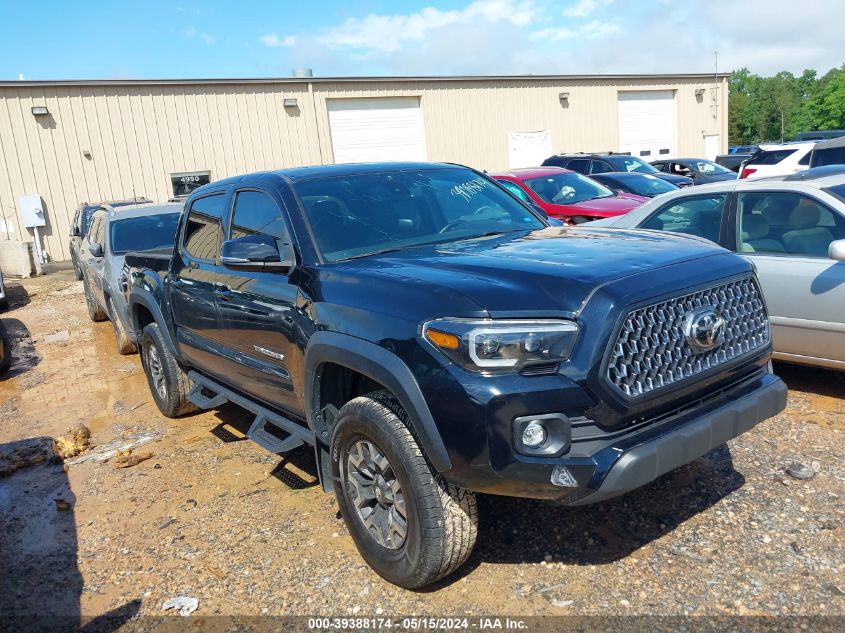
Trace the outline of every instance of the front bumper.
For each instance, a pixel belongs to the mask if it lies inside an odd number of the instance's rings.
[[[609,435],[607,441],[592,443],[590,452],[578,454],[569,453],[556,458],[517,456],[513,460],[487,471],[487,477],[476,471],[476,477],[462,477],[456,471],[445,475],[459,484],[479,492],[509,496],[544,499],[567,505],[584,505],[609,499],[647,484],[663,474],[688,463],[747,431],[759,423],[781,412],[786,406],[787,387],[780,379],[769,371],[763,369],[752,377],[732,386],[713,393],[707,398],[627,432],[621,429]],[[566,486],[552,484],[552,476],[556,469],[566,468]]]
[[[618,452],[618,456],[609,468],[597,469],[584,491],[587,495],[570,501],[569,505],[585,505],[605,500],[638,488],[675,469],[688,463],[749,430],[761,422],[783,411],[786,405],[787,387],[781,380],[771,373],[762,378],[762,385],[757,389],[669,430],[665,433],[640,444],[624,448],[612,447],[603,451]],[[598,455],[597,462],[607,464],[607,460]]]

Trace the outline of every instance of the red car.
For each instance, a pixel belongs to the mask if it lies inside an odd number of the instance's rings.
[[[538,167],[517,169],[490,175],[515,195],[525,201],[530,200],[540,207],[551,217],[559,219],[569,224],[577,224],[602,218],[613,217],[625,214],[649,200],[649,198],[633,194],[614,191],[595,181],[574,171],[556,167]]]

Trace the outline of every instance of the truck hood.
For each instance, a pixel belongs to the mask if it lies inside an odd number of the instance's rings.
[[[576,314],[594,292],[602,287],[645,272],[715,256],[729,256],[727,251],[706,240],[690,236],[651,231],[578,227],[551,227],[528,233],[522,232],[461,240],[444,244],[421,246],[338,264],[349,272],[400,277],[414,283],[420,292],[430,292],[432,286],[458,292],[492,315],[523,312]],[[685,282],[686,272],[679,270],[679,289]],[[689,266],[687,272],[702,270],[700,263]]]

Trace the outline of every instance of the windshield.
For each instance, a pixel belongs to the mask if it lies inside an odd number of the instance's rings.
[[[132,251],[154,250],[173,247],[180,213],[176,212],[117,220],[112,221],[110,230],[111,252],[117,255]]]
[[[526,180],[525,184],[545,202],[551,204],[574,204],[593,199],[611,197],[615,195],[611,190],[599,183],[577,173],[564,173],[557,174]]]
[[[659,171],[653,166],[639,158],[632,156],[613,156],[612,160],[615,170],[623,172],[652,173],[656,173]]]
[[[845,203],[845,184],[840,184],[842,185],[837,185],[824,189],[829,193]]]
[[[323,257],[330,262],[416,246],[500,233],[542,229],[546,224],[509,194],[473,171],[458,167],[426,170],[371,173],[321,179],[296,183],[294,187],[304,207]]]
[[[677,190],[678,188],[663,179],[647,174],[628,177],[620,176],[620,181],[633,193],[649,197],[653,197],[666,192]]]
[[[703,174],[732,174],[733,172],[714,162],[703,160],[698,160],[694,162],[695,170]]]

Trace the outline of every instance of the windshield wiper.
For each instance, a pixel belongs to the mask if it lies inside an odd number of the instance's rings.
[[[396,247],[382,250],[374,251],[346,257],[336,261],[340,262],[363,258],[373,256],[385,254],[399,251],[404,249]]]

